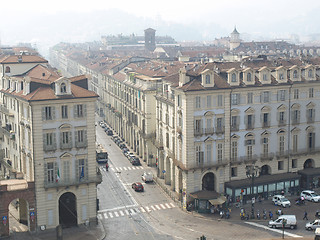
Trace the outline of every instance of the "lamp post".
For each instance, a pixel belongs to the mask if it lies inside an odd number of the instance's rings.
[[[251,218],[253,219],[255,218],[254,209],[255,198],[254,191],[254,178],[257,177],[258,177],[260,168],[259,167],[254,165],[255,164],[251,164],[246,166],[246,174],[247,178],[252,180],[251,185],[251,194],[253,195],[252,199],[251,210]]]

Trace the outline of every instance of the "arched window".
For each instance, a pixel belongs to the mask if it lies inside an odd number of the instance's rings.
[[[61,93],[66,93],[66,84],[65,83],[61,83],[60,87],[61,89]]]
[[[210,84],[211,83],[211,79],[209,74],[207,74],[205,80],[206,80],[206,84]]]
[[[10,67],[8,66],[6,66],[5,71],[5,73],[10,73],[11,71]]]
[[[311,78],[313,77],[313,73],[312,69],[309,69],[308,73],[308,77]]]
[[[247,81],[250,82],[252,81],[252,77],[251,73],[248,73],[247,76]]]
[[[298,78],[298,74],[297,70],[294,70],[293,74],[293,78]]]
[[[237,80],[236,79],[236,75],[237,74],[233,73],[231,79],[232,82],[236,82]]]

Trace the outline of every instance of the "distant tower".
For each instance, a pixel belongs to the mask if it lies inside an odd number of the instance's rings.
[[[145,49],[150,51],[154,51],[156,47],[155,36],[155,32],[157,31],[151,28],[147,28],[149,29],[144,30],[145,34]]]
[[[241,39],[240,41],[240,35],[236,28],[236,26],[231,34],[230,41],[230,50],[232,50],[238,47],[239,47]]]

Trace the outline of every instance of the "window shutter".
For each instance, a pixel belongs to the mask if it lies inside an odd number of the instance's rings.
[[[280,119],[280,112],[277,112],[277,120],[279,123]]]
[[[297,119],[299,122],[300,120],[300,111],[299,109],[297,116],[298,116]]]
[[[85,174],[84,178],[87,179],[88,179],[88,159],[85,159],[84,163],[85,161],[85,167],[84,174]]]
[[[225,120],[226,119],[222,118],[222,128],[224,128],[225,124]]]
[[[68,135],[68,145],[71,149],[73,145],[72,142],[72,132],[70,131]]]
[[[46,120],[45,107],[42,107],[42,119],[43,121]]]
[[[250,115],[245,115],[244,122],[245,125],[249,124],[248,123],[248,116]]]
[[[77,105],[74,105],[73,110],[74,119],[75,118],[77,118]]]
[[[43,147],[45,151],[46,149],[46,145],[47,147],[46,142],[46,134],[43,134]]]
[[[57,175],[58,165],[55,161],[54,164],[54,181],[58,180],[57,179]]]
[[[255,139],[252,140],[252,145],[255,145]]]
[[[44,166],[44,176],[45,180],[44,178],[46,184],[47,182],[48,184],[48,174],[47,163],[45,163]]]
[[[246,147],[247,143],[247,140],[244,140],[244,144]]]
[[[56,137],[56,133],[53,133],[52,136],[53,141],[52,139],[53,142],[53,149],[56,150],[57,148]]]
[[[236,123],[238,127],[240,123],[240,116],[237,116],[236,119]]]
[[[55,111],[55,107],[53,107],[55,106],[51,107],[52,111],[52,120],[56,119],[56,117],[55,113],[56,115]]]
[[[260,103],[262,103],[263,97],[261,92],[260,97]]]
[[[237,104],[240,105],[240,94],[237,94]]]
[[[279,101],[280,97],[280,91],[277,91],[277,101]]]
[[[83,117],[86,117],[87,116],[86,105],[87,104],[83,104]]]
[[[255,121],[255,115],[253,113],[252,118],[252,127],[254,127]]]
[[[87,130],[84,130],[84,146],[87,146],[88,141],[87,140]]]
[[[79,159],[76,159],[75,164],[76,162],[75,167],[76,169],[75,170],[76,182],[80,180],[79,169]]]
[[[75,133],[75,146],[78,147],[78,143],[79,143],[78,139],[78,135],[79,131],[76,130]]]
[[[64,148],[63,143],[63,133],[62,132],[58,133],[60,134],[60,148]]]

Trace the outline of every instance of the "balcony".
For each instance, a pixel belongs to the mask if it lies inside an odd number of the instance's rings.
[[[278,124],[279,127],[286,126],[286,124],[287,124],[285,120],[280,120],[279,119]]]
[[[215,131],[217,135],[218,134],[223,134],[225,130],[224,127],[217,127]]]
[[[156,140],[154,144],[155,144],[156,148],[158,148],[158,150],[163,150],[163,146],[164,148],[163,144],[163,140],[161,138],[160,140]]]
[[[277,151],[276,153],[276,157],[277,159],[281,158],[285,158],[288,157],[289,154],[288,151]]]
[[[274,156],[274,153],[269,153],[265,154],[260,154],[260,157],[261,161],[269,161],[273,160]]]
[[[201,160],[192,164],[188,164],[187,169],[198,169],[205,168],[218,167],[227,165],[227,159],[218,159],[220,160],[213,161],[209,163],[207,162],[203,162],[205,161]]]
[[[178,127],[176,128],[178,133],[181,134],[182,134],[182,128],[180,126],[176,126]]]
[[[269,128],[270,126],[270,122],[269,121],[267,122],[262,122],[262,128]]]
[[[290,155],[293,156],[299,156],[304,155],[315,154],[320,153],[320,147],[316,148],[309,148],[299,149],[296,151],[291,150]]]
[[[210,135],[214,134],[214,128],[205,128],[205,133],[206,135]]]
[[[194,129],[194,136],[199,136],[203,135],[203,129],[202,128],[200,129]]]
[[[239,131],[239,125],[238,124],[236,125],[231,125],[230,127],[232,132],[233,131]]]
[[[315,120],[314,117],[307,117],[307,123],[314,123]]]
[[[5,105],[1,104],[0,107],[0,111],[5,114],[9,114],[9,110]]]
[[[54,188],[72,186],[78,186],[82,184],[86,184],[93,183],[100,184],[102,181],[102,176],[99,168],[97,168],[97,171],[95,176],[89,176],[88,178],[80,179],[74,179],[67,181],[65,181],[62,179],[56,182],[45,182],[44,184],[44,188],[48,189],[49,188]]]
[[[254,128],[254,124],[247,124],[246,126],[246,130],[253,130]]]
[[[244,156],[240,157],[240,161],[245,163],[249,163],[256,162],[258,159],[259,158],[258,155],[254,154],[255,155],[248,156]]]

